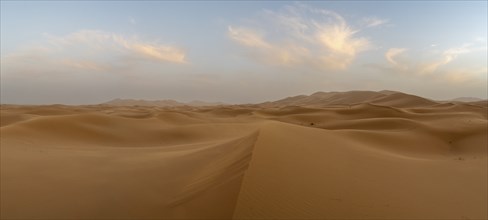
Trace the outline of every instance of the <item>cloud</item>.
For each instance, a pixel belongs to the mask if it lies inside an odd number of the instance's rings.
[[[177,48],[171,47],[172,46],[158,45],[144,44],[140,43],[136,43],[128,47],[128,49],[130,49],[146,57],[159,61],[164,61],[176,63],[185,63],[185,56],[184,52]]]
[[[241,28],[233,28],[229,25],[228,30],[229,36],[234,40],[241,44],[245,46],[259,48],[270,48],[271,46],[269,43],[265,42],[265,41],[262,36],[255,31],[251,29]]]
[[[185,52],[181,49],[174,46],[156,43],[143,42],[134,37],[131,38],[121,35],[102,31],[92,30],[81,30],[62,37],[45,34],[51,46],[59,52],[62,53],[76,53],[82,56],[88,56],[93,52],[102,53],[108,56],[112,56],[137,57],[143,60],[151,60],[159,62],[185,63]]]
[[[440,67],[446,65],[456,59],[459,55],[466,54],[482,50],[486,50],[486,47],[478,47],[471,43],[468,43],[458,47],[449,48],[442,53],[441,58],[424,64],[420,66],[419,74],[429,74],[433,73]]]
[[[317,39],[321,44],[328,52],[328,54],[322,57],[322,58],[328,66],[337,69],[346,69],[352,62],[355,58],[357,54],[369,48],[370,44],[368,40],[364,38],[354,37],[356,31],[352,30],[347,24],[343,23],[332,25],[325,25],[320,28],[317,34]]]
[[[388,23],[390,21],[386,19],[382,19],[375,17],[365,17],[367,18],[363,18],[362,22],[364,23],[366,27],[374,27],[381,26]]]
[[[264,40],[262,36],[255,31],[251,29],[244,28],[234,27],[229,26],[229,36],[234,40],[242,45],[253,49],[253,55],[254,55],[264,62],[273,64],[288,65],[299,64],[304,62],[304,58],[309,56],[309,49],[293,44],[289,44],[275,45]]]
[[[282,10],[276,11],[266,10],[261,18],[255,20],[257,24],[252,27],[239,27],[229,26],[228,31],[228,35],[231,39],[251,52],[256,59],[269,63],[287,65],[292,65],[313,66],[322,69],[344,70],[350,66],[358,54],[369,49],[371,45],[370,41],[363,37],[358,37],[359,29],[352,28],[341,15],[335,12],[323,9],[313,8],[303,4],[287,5]],[[268,30],[267,32],[258,30]]]
[[[453,62],[461,56],[481,51],[486,51],[487,48],[474,43],[466,43],[458,47],[451,47],[439,52],[434,52],[437,50],[432,50],[428,53],[422,53],[418,52],[419,56],[413,57],[401,56],[409,49],[405,48],[389,48],[385,53],[385,58],[389,65],[388,66],[376,65],[369,65],[375,68],[390,73],[394,72],[408,74],[419,77],[423,77],[426,79],[441,81],[453,84],[457,84],[470,82],[470,83],[480,79],[480,77],[487,74],[487,68],[486,63],[478,63],[482,66],[468,66],[464,64],[458,65],[454,64],[447,67],[444,67]],[[433,57],[426,57],[426,54],[429,54]],[[400,55],[402,59],[398,59]]]
[[[388,62],[394,66],[398,66],[400,65],[395,59],[395,57],[407,51],[409,49],[405,48],[391,48],[385,53],[385,57]]]
[[[176,46],[154,42],[143,41],[135,37],[129,37],[108,32],[91,30],[82,30],[62,36],[44,34],[45,41],[30,46],[26,45],[14,51],[7,54],[2,54],[1,60],[2,66],[2,70],[1,74],[3,79],[16,78],[59,77],[65,75],[71,75],[82,74],[88,76],[93,73],[104,73],[129,76],[133,73],[152,68],[163,65],[168,68],[170,64],[174,64],[178,65],[187,63],[185,51]]]
[[[350,27],[343,25],[336,25],[334,26],[326,26],[322,28],[317,37],[320,43],[325,47],[331,51],[336,53],[354,56],[356,54],[362,50],[366,49],[369,43],[366,39],[362,38],[352,38],[355,33]]]
[[[438,71],[441,67],[446,65],[452,62],[457,59],[460,55],[467,54],[479,51],[486,50],[486,47],[473,44],[474,43],[466,43],[459,47],[453,47],[446,49],[440,53],[437,53],[437,57],[429,58],[424,57],[420,60],[416,60],[411,58],[408,60],[397,60],[396,57],[406,52],[409,49],[403,48],[389,48],[385,54],[385,58],[393,69],[398,70],[409,70],[409,72],[421,75],[432,74]]]

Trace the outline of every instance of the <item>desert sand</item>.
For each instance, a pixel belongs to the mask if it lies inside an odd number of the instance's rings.
[[[390,91],[373,92],[354,91],[338,93],[319,92],[309,96],[296,96],[277,101],[253,105],[191,106],[149,106],[97,105],[75,106],[55,105],[35,106],[1,105],[1,198],[1,219],[8,219],[476,219],[488,219],[488,108],[486,101],[441,103],[412,95]]]

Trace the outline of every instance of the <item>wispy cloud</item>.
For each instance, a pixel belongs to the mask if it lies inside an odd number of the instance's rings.
[[[282,45],[275,44],[265,41],[261,35],[252,29],[236,27],[229,26],[228,31],[231,38],[242,45],[252,49],[253,55],[255,57],[266,63],[285,65],[299,64],[303,63],[305,58],[310,56],[308,49],[295,44],[280,44]]]
[[[441,58],[421,65],[420,68],[419,73],[422,74],[430,74],[435,72],[438,68],[447,64],[451,62],[456,59],[459,55],[470,53],[481,50],[486,50],[486,47],[478,47],[471,43],[468,43],[458,47],[449,48],[442,53]]]
[[[83,30],[63,36],[59,36],[45,35],[48,39],[53,49],[56,49],[60,52],[77,52],[80,56],[87,55],[86,53],[98,52],[107,53],[106,55],[139,57],[141,59],[147,59],[162,62],[185,63],[185,52],[181,49],[175,46],[141,41],[134,37],[126,37],[122,35],[101,31],[93,30]]]
[[[395,61],[395,57],[407,51],[409,49],[405,48],[389,48],[385,54],[385,57],[388,62],[392,65],[394,66],[398,66],[400,65],[396,59]]]
[[[262,35],[258,33],[254,30],[246,28],[234,28],[231,26],[229,26],[228,29],[229,36],[234,40],[241,44],[245,46],[257,48],[270,48],[271,46],[269,43],[265,42]]]
[[[466,43],[461,46],[448,48],[438,53],[432,51],[426,54],[432,54],[432,57],[426,57],[423,54],[421,59],[414,57],[408,56],[404,53],[409,50],[406,48],[389,48],[385,53],[385,58],[389,65],[387,66],[377,66],[377,68],[390,72],[398,72],[420,77],[432,77],[438,80],[443,80],[450,83],[462,83],[474,80],[480,76],[486,73],[486,66],[476,67],[451,66],[448,68],[443,68],[461,56],[480,51],[486,51],[486,46],[473,43]]]
[[[366,27],[375,27],[384,25],[390,22],[386,19],[383,19],[375,17],[365,17],[367,18],[363,18],[363,20],[362,20]]]
[[[260,20],[258,18],[256,23],[264,25],[262,27],[258,26],[250,27],[239,27],[229,26],[228,30],[228,34],[231,39],[248,49],[255,54],[257,59],[267,62],[271,61],[278,64],[310,65],[324,69],[333,69],[340,70],[347,69],[355,59],[358,54],[370,48],[371,43],[368,39],[358,36],[359,30],[349,25],[341,15],[335,12],[322,9],[312,8],[303,4],[297,4],[293,5],[289,5],[278,11],[266,10]],[[271,29],[272,26],[273,31],[259,31],[257,30]]]
[[[139,43],[135,43],[128,47],[130,49],[146,57],[159,61],[164,61],[176,63],[185,63],[185,55],[183,51],[177,48],[171,47],[172,46],[160,45],[155,45]]]
[[[28,76],[54,75],[64,73],[83,73],[88,74],[89,72],[122,73],[128,73],[128,69],[141,69],[149,62],[158,65],[179,64],[187,63],[185,51],[176,46],[154,42],[143,41],[135,37],[129,37],[108,32],[92,30],[82,30],[62,36],[44,34],[45,40],[33,46],[27,46],[2,56],[2,76],[13,76],[22,77],[20,75]]]
[[[357,32],[345,23],[338,23],[340,24],[329,25],[325,25],[319,28],[319,31],[317,35],[317,38],[324,48],[326,48],[328,52],[326,55],[320,57],[331,67],[338,69],[346,69],[352,62],[355,58],[357,54],[369,48],[370,43],[367,39],[354,36]]]
[[[130,37],[103,31],[85,30],[62,36],[45,35],[45,40],[34,45],[26,46],[6,54],[2,54],[1,61],[1,69],[2,87],[12,95],[27,90],[32,97],[44,98],[41,94],[51,96],[59,95],[48,92],[61,90],[68,91],[76,90],[85,93],[86,88],[91,88],[86,92],[101,91],[106,91],[106,86],[112,89],[117,89],[116,85],[123,84],[130,87],[134,86],[143,90],[150,86],[156,91],[162,82],[166,83],[163,87],[173,86],[174,77],[169,77],[165,74],[159,74],[163,68],[170,74],[175,70],[183,68],[188,65],[180,65],[187,62],[185,58],[185,51],[173,45],[156,42],[143,41],[134,36]]]

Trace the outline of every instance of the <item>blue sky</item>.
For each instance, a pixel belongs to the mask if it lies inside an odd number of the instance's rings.
[[[255,1],[230,2],[104,1],[1,1],[1,103],[40,104],[57,103],[76,104],[95,103],[117,98],[163,99],[221,101],[232,103],[259,102],[318,91],[376,90],[397,90],[436,99],[445,99],[463,96],[487,97],[487,1],[431,1],[377,1],[271,2]]]

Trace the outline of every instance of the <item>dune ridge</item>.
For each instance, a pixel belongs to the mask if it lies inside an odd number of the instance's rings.
[[[74,106],[57,105],[35,106],[1,105],[0,118],[0,153],[1,158],[0,215],[3,219],[285,219],[488,219],[488,106],[469,102],[437,102],[412,95],[391,91],[353,91],[342,93],[315,93],[309,96],[298,96],[272,102],[250,105],[204,106],[154,106],[96,105]]]
[[[364,104],[368,103],[396,107],[412,107],[429,106],[439,104],[434,101],[417,96],[409,94],[393,91],[384,90],[382,91],[359,91],[337,92],[318,92],[314,93],[309,96],[303,95],[285,98],[277,101],[261,103],[260,106],[265,107],[303,106],[321,107],[339,105],[339,106],[348,105]]]

